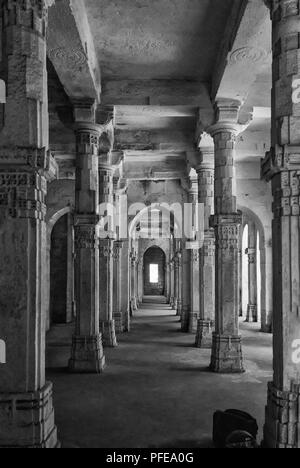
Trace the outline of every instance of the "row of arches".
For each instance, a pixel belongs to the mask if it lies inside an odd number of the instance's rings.
[[[266,243],[264,228],[260,220],[254,213],[247,209],[243,209],[244,221],[241,231],[240,248],[240,315],[246,320],[261,323],[262,330],[269,332],[272,326],[271,309],[271,293],[270,274],[272,253],[271,244]],[[48,263],[49,267],[48,328],[53,324],[71,323],[76,313],[74,299],[74,233],[72,207],[66,207],[53,215],[48,222]],[[143,250],[140,260],[140,266],[138,270],[138,300],[142,300],[143,296],[164,296],[168,298],[170,288],[166,276],[169,252],[154,243],[154,244]],[[131,226],[131,234],[135,240],[135,231],[133,227],[139,224],[145,213],[138,214]],[[154,282],[152,275],[156,277]]]

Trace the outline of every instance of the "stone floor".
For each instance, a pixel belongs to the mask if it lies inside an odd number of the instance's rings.
[[[194,349],[192,335],[181,334],[178,319],[166,305],[147,303],[136,315],[133,321],[132,332],[119,337],[119,348],[106,350],[108,367],[103,375],[69,375],[65,369],[69,355],[69,345],[72,327],[57,327],[48,335],[47,361],[49,367],[46,377],[54,383],[55,407],[60,440],[64,448],[191,448],[211,446],[212,423],[214,410],[236,408],[249,412],[257,418],[262,430],[266,399],[267,383],[272,377],[271,367],[272,355],[272,337],[259,333],[257,325],[241,324],[244,340],[244,350],[247,372],[242,375],[215,375],[207,371],[210,351]]]

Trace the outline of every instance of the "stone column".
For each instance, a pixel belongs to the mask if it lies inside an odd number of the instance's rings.
[[[114,249],[113,254],[114,262],[113,285],[113,317],[115,324],[116,333],[123,333],[124,329],[124,323],[122,310],[121,295],[121,276],[122,272],[121,267],[121,252],[123,245],[122,241],[116,241],[114,244]]]
[[[204,243],[200,250],[200,309],[195,346],[201,348],[211,348],[212,344],[212,335],[215,317],[215,237],[213,229],[210,229],[209,221],[211,216],[214,212],[214,153],[213,140],[207,134],[205,140],[205,144],[200,146],[199,159],[196,168],[198,176],[198,202],[204,205]]]
[[[137,300],[139,306],[142,302],[143,301],[144,285],[143,281],[144,277],[144,271],[143,258],[139,258],[137,265],[137,285],[138,289],[137,294]]]
[[[245,227],[245,219],[243,216],[243,225],[240,232],[239,245],[239,316],[243,318],[243,290],[242,286],[243,276],[243,234]]]
[[[257,232],[256,227],[254,222],[249,221],[248,226],[248,249],[245,251],[248,256],[248,293],[249,297],[248,302],[246,322],[258,322],[257,297]]]
[[[191,250],[186,248],[185,244],[182,249],[181,260],[182,264],[181,271],[182,272],[181,277],[182,310],[181,329],[184,332],[189,332],[189,322],[191,307]]]
[[[170,262],[170,305],[173,310],[175,307],[175,270],[174,259],[172,258]]]
[[[100,242],[99,246],[100,258],[99,266],[101,291],[100,298],[100,329],[102,332],[104,346],[109,347],[117,347],[117,342],[115,328],[115,321],[113,317],[113,284],[114,262],[113,255],[114,251],[115,229],[113,215],[114,215],[113,178],[113,169],[111,159],[111,153],[113,145],[113,124],[111,123],[106,132],[102,133],[100,144],[99,173],[99,192],[100,214],[104,217],[101,219]]]
[[[136,280],[136,258],[135,253],[133,250],[130,255],[130,291],[131,311],[133,312],[137,310],[138,310],[137,304],[136,301],[135,288],[136,288],[135,284]]]
[[[67,323],[71,322],[74,318],[74,299],[75,301],[74,292],[74,223],[73,214],[68,213],[68,237],[67,246],[68,250],[67,255],[67,280],[66,303],[67,308],[66,313],[66,319]]]
[[[126,333],[130,331],[130,315],[129,292],[129,243],[128,239],[123,241],[122,240],[123,246],[121,252],[121,309],[123,320],[123,329]]]
[[[170,301],[170,273],[171,275],[170,268],[170,261],[167,260],[165,267],[165,294],[168,304]]]
[[[0,78],[4,80],[7,87],[0,141],[0,302],[0,332],[1,348],[5,355],[0,363],[0,448],[54,448],[58,445],[52,400],[52,384],[45,381],[45,372],[46,282],[46,244],[47,240],[45,219],[46,211],[45,199],[48,181],[56,174],[57,167],[48,150],[48,105],[46,59],[47,2],[19,2],[4,0],[0,2],[0,10],[2,30]]]
[[[76,328],[72,343],[71,358],[69,362],[69,368],[71,372],[80,373],[99,373],[103,371],[105,364],[102,342],[102,337],[99,331],[99,244],[97,226],[99,220],[98,207],[99,196],[98,191],[99,184],[98,177],[98,159],[99,139],[103,128],[94,124],[95,116],[95,103],[76,103],[74,109],[76,125],[76,146],[77,150],[76,161],[75,211],[74,219],[75,231],[75,291],[76,313]]]
[[[300,276],[299,257],[300,253],[299,210],[300,185],[299,181],[300,167],[300,130],[299,93],[300,83],[299,79],[300,61],[300,10],[299,1],[293,0],[267,1],[270,7],[273,26],[273,80],[272,103],[272,148],[263,162],[262,171],[267,180],[271,180],[274,200],[273,207],[274,216],[273,223],[273,327],[274,339],[273,352],[274,380],[269,385],[268,403],[266,411],[266,420],[264,432],[264,443],[267,448],[300,448],[300,415],[299,411],[300,397],[299,347],[300,333],[299,304],[300,290]]]
[[[238,119],[239,103],[223,101],[218,103],[216,110],[216,124],[210,128],[210,132],[214,139],[215,149],[215,214],[211,219],[212,225],[215,229],[216,245],[216,259],[215,263],[216,273],[216,325],[216,330],[213,336],[211,366],[212,372],[229,373],[239,373],[244,371],[243,364],[241,336],[239,334],[239,283],[238,279],[239,271],[239,244],[240,226],[242,222],[242,216],[237,211],[236,195],[235,186],[236,182],[234,165],[236,137],[239,132]]]
[[[273,287],[272,262],[272,243],[270,240],[260,245],[261,261],[261,331],[265,333],[272,333],[273,327],[273,303],[272,299]]]
[[[182,296],[182,253],[179,249],[176,253],[176,269],[177,273],[176,275],[177,303],[177,314],[180,318],[181,320],[183,311]]]
[[[176,310],[178,316],[178,278],[179,270],[178,272],[179,266],[179,264],[176,250],[174,248],[174,255],[173,259],[174,265],[174,310]]]
[[[190,261],[190,308],[188,316],[188,323],[187,321],[185,332],[196,334],[197,330],[197,324],[199,319],[200,301],[199,281],[200,265],[199,249],[196,247],[189,251]],[[189,201],[193,206],[193,220],[192,224],[195,231],[198,225],[198,181],[197,177],[190,179]]]

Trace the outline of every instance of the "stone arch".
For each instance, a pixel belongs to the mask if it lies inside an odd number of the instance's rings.
[[[138,212],[134,218],[130,222],[128,231],[129,235],[129,239],[133,239],[135,238],[134,233],[134,231],[136,227],[145,214],[150,211],[157,210],[161,211],[162,213],[167,215],[169,216],[172,212],[172,210],[167,208],[165,203],[154,203],[152,205],[146,206]],[[182,220],[181,220],[177,218],[179,217],[174,214],[174,229],[176,229],[180,230],[182,227]]]
[[[47,217],[47,249],[46,253],[47,269],[46,273],[47,277],[46,297],[47,311],[47,330],[49,330],[51,325],[51,239],[53,230],[56,224],[66,215],[72,215],[74,211],[72,206],[66,206],[56,211],[51,210]],[[71,310],[73,298],[69,298],[68,303],[68,311],[67,315],[71,317]],[[69,291],[68,294],[72,296],[71,285],[68,286]],[[72,277],[69,281],[73,281]],[[69,258],[69,263],[71,260]],[[70,251],[69,254],[70,257]]]
[[[165,269],[167,258],[165,251],[157,245],[152,245],[146,249],[143,255],[144,274],[143,275],[143,296],[161,296],[165,295],[166,291],[166,273]],[[157,283],[151,283],[150,272],[150,268],[151,263],[157,265]]]
[[[260,255],[261,290],[260,293],[261,319],[261,329],[265,332],[270,332],[272,329],[272,247],[268,239],[265,227],[262,221],[258,215],[250,209],[239,204],[238,208],[243,214],[243,224],[242,233],[247,223],[247,219],[255,223],[256,228],[259,235]]]

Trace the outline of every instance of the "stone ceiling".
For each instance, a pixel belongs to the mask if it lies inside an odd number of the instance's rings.
[[[226,21],[235,0],[85,0],[88,19],[93,37],[104,81],[111,79],[169,79],[210,81],[212,74],[218,49],[224,33]]]
[[[172,168],[177,157],[182,162],[195,149],[197,121],[208,122],[212,117],[212,100],[220,98],[241,99],[245,116],[253,112],[254,118],[248,129],[238,141],[238,161],[260,160],[270,143],[271,49],[271,24],[268,11],[261,0],[156,0],[62,0],[50,8],[48,42],[50,102],[50,136],[51,148],[61,161],[65,160],[68,170],[74,162],[75,148],[71,119],[72,111],[70,101],[74,98],[98,98],[102,106],[115,106],[115,150],[119,153],[126,152],[127,166],[132,167],[141,164],[142,172],[153,174],[144,166],[153,164],[153,154],[158,173],[159,157],[167,177],[172,177]],[[170,165],[165,164],[170,157]]]

